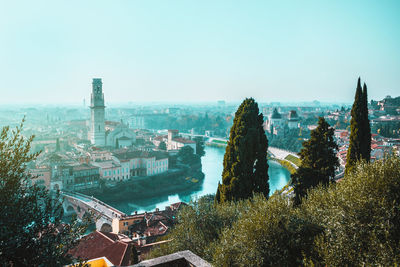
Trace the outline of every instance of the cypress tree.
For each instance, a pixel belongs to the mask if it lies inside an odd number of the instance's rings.
[[[368,115],[368,104],[367,87],[365,83],[364,83],[363,87],[362,98],[363,111],[362,116],[363,119],[362,124],[362,130],[363,140],[361,144],[361,158],[366,160],[368,162],[370,161],[371,147],[371,129],[369,120]]]
[[[139,258],[137,250],[134,244],[131,244],[131,264],[137,264],[139,262]]]
[[[368,114],[367,86],[364,83],[364,91],[361,87],[361,82],[359,77],[358,81],[355,97],[351,112],[350,131],[351,131],[350,136],[349,148],[347,152],[346,174],[350,172],[354,167],[357,162],[362,159],[369,161],[370,157],[371,145],[371,131],[369,123]]]
[[[234,122],[230,132],[230,136],[224,157],[224,167],[222,175],[222,184],[218,185],[216,202],[222,202],[249,198],[255,193],[260,192],[264,194],[267,198],[269,194],[267,153],[268,145],[268,141],[263,128],[263,116],[259,111],[258,105],[253,98],[246,98],[239,107],[235,114]]]
[[[334,129],[327,123],[323,117],[320,117],[318,123],[318,127],[311,132],[311,138],[303,143],[303,147],[300,152],[301,165],[291,177],[293,188],[294,186],[295,200],[295,204],[299,204],[302,198],[307,195],[307,191],[321,183],[326,185],[334,179],[336,169],[339,165],[336,153],[338,147],[334,139]]]

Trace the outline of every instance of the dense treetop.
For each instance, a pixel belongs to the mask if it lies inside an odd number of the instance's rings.
[[[301,160],[301,164],[297,171],[292,175],[291,179],[295,194],[295,203],[300,203],[302,197],[306,196],[308,190],[320,184],[326,185],[334,179],[335,175],[335,171],[339,164],[336,154],[336,151],[338,147],[334,139],[334,129],[327,123],[323,117],[320,117],[317,128],[311,131],[311,138],[303,143],[303,147],[299,154]]]
[[[249,198],[255,193],[261,193],[267,196],[269,195],[267,152],[268,148],[268,141],[263,128],[263,116],[259,111],[258,105],[251,97],[243,101],[236,112],[233,125],[230,131],[230,136],[224,157],[222,179],[222,183],[218,187],[218,191],[216,201],[219,202]]]
[[[173,240],[153,251],[151,256],[158,256],[188,249],[211,262],[216,266],[318,266],[394,266],[400,263],[400,183],[400,158],[395,157],[372,163],[360,163],[340,183],[331,183],[327,186],[320,185],[309,191],[308,196],[300,205],[294,207],[285,195],[275,194],[268,199],[259,195],[247,200],[226,202],[214,206],[212,196],[202,198],[182,210],[179,214],[179,221],[175,228],[164,238]]]
[[[350,133],[350,137],[349,148],[347,154],[346,173],[348,173],[352,170],[358,160],[366,160],[367,162],[370,160],[371,144],[371,130],[369,121],[368,116],[368,111],[367,88],[365,84],[363,89],[361,86],[361,81],[359,77],[356,90],[355,99],[351,110]]]
[[[0,260],[3,265],[20,266],[60,266],[71,263],[72,259],[67,255],[68,250],[72,248],[78,239],[85,231],[87,225],[78,224],[77,219],[72,219],[71,224],[63,224],[61,220],[63,215],[62,202],[57,194],[51,197],[45,188],[35,185],[31,186],[31,177],[27,172],[26,165],[37,157],[38,153],[30,154],[30,147],[33,137],[26,139],[21,135],[22,125],[11,131],[8,126],[3,128],[0,135],[0,255]]]

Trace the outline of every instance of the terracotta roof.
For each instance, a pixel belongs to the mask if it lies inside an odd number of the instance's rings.
[[[188,206],[187,205],[187,204],[183,202],[176,202],[178,203],[174,203],[169,206],[174,210],[179,210],[182,205]]]
[[[105,169],[119,167],[121,167],[121,165],[115,161],[111,160],[106,160],[108,161],[103,161],[95,162],[94,164],[98,165],[99,166],[101,167],[99,168]]]
[[[131,251],[131,243],[129,243],[122,241],[118,234],[107,233],[96,231],[82,238],[77,246],[73,249],[69,251],[69,254],[76,258],[86,259],[87,260],[93,259],[101,257],[106,257],[112,264],[117,266],[126,265],[130,265],[129,258]]]
[[[158,223],[156,225],[152,226],[146,228],[145,233],[146,234],[149,236],[156,236],[163,235],[167,232],[168,228],[167,226],[160,221],[158,221]]]
[[[138,158],[151,158],[156,157],[154,158],[158,159],[168,158],[168,155],[165,153],[160,152],[156,151],[151,152],[143,151],[125,151],[127,152],[123,152],[115,153],[114,156],[116,157],[120,160],[124,160]]]
[[[167,136],[157,136],[152,139],[154,140],[163,141],[164,138],[167,138]]]
[[[98,169],[99,167],[87,164],[79,164],[81,165],[73,166],[73,170],[75,171],[86,170],[94,169]]]
[[[172,140],[176,142],[182,143],[185,144],[195,144],[196,142],[192,140],[183,138],[173,138]]]

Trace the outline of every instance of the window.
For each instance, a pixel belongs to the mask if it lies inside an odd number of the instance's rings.
[[[124,227],[125,226],[128,226],[128,222],[123,222]]]

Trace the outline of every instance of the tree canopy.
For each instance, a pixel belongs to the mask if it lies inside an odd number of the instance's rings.
[[[261,193],[268,197],[269,192],[267,155],[268,141],[263,128],[263,116],[259,111],[257,103],[251,98],[247,98],[241,104],[235,114],[233,126],[231,127],[229,140],[224,157],[222,179],[222,184],[219,183],[216,201],[221,202],[249,198],[255,193]]]
[[[225,202],[214,206],[210,196],[202,198],[183,209],[178,215],[178,223],[172,231],[163,238],[173,240],[152,251],[153,257],[188,249],[217,266],[391,266],[397,266],[400,262],[400,182],[400,158],[394,157],[372,163],[358,163],[353,171],[338,183],[331,183],[327,186],[319,185],[309,190],[307,198],[299,205],[294,206],[285,195],[274,194],[268,200],[260,194],[245,200]]]
[[[205,151],[204,146],[205,148],[204,139],[201,137],[195,137],[194,140],[196,143],[196,154],[200,156],[204,156],[205,155]]]
[[[326,185],[334,179],[336,169],[339,165],[338,160],[336,155],[337,145],[334,139],[334,129],[327,123],[323,117],[320,117],[318,123],[318,127],[311,132],[311,138],[303,143],[303,147],[299,154],[300,154],[301,164],[295,173],[292,175],[291,179],[295,194],[295,203],[299,204],[302,198],[306,196],[308,190],[320,184]]]
[[[356,91],[355,98],[351,111],[350,132],[350,137],[349,146],[347,154],[346,174],[350,172],[354,167],[357,161],[366,160],[368,163],[370,159],[371,147],[371,130],[369,121],[368,116],[368,110],[367,89],[366,84],[362,89],[360,77],[358,80]]]
[[[30,154],[31,143],[34,137],[24,138],[21,133],[22,124],[14,130],[10,130],[8,126],[3,128],[0,135],[0,225],[0,260],[4,265],[21,266],[61,266],[69,263],[73,260],[67,255],[68,250],[72,248],[79,236],[83,234],[87,225],[80,224],[73,218],[70,224],[65,224],[61,221],[63,214],[62,201],[57,194],[50,196],[49,192],[41,186],[31,185],[31,176],[26,169],[26,165],[37,157],[38,153]]]

